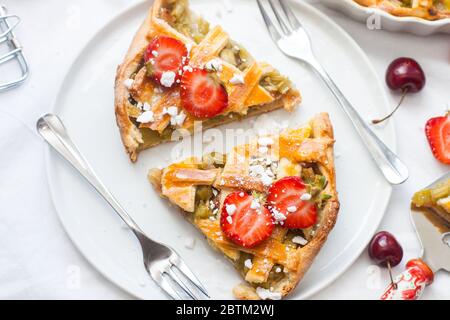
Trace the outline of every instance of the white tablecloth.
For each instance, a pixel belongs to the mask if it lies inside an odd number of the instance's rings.
[[[116,14],[138,0],[77,0],[69,1],[47,0],[36,1],[16,0],[4,0],[3,4],[22,18],[22,22],[15,32],[23,45],[31,67],[31,75],[27,82],[19,88],[0,94],[0,298],[17,299],[128,299],[132,297],[108,281],[91,266],[76,249],[63,230],[49,196],[43,156],[44,144],[34,131],[35,122],[38,117],[49,110],[67,66],[93,33]],[[424,38],[407,34],[393,33],[378,30],[370,31],[363,25],[323,7],[315,1],[309,1],[329,15],[351,35],[367,54],[382,79],[388,62],[399,56],[410,56],[416,58],[422,65],[428,77],[426,89],[419,94],[409,96],[395,118],[398,140],[398,153],[410,169],[411,177],[405,184],[395,187],[391,201],[380,229],[394,232],[406,252],[402,263],[394,269],[396,273],[402,271],[409,258],[416,257],[420,251],[419,245],[408,219],[409,199],[412,193],[450,169],[435,160],[429,151],[423,130],[427,118],[443,114],[450,104],[450,43],[448,35],[437,35]],[[374,266],[365,251],[354,264],[336,281],[312,298],[319,299],[376,299],[388,281],[387,271]],[[437,275],[435,283],[425,292],[424,299],[450,299],[450,275],[444,272]],[[399,99],[398,95],[389,93],[392,97],[392,105]]]

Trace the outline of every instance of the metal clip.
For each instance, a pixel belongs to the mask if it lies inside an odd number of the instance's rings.
[[[29,70],[27,62],[22,52],[22,48],[18,40],[14,37],[13,29],[19,24],[20,20],[19,16],[13,15],[8,15],[5,7],[0,5],[0,44],[6,43],[10,50],[10,51],[0,56],[0,65],[5,63],[13,59],[16,59],[21,69],[21,75],[15,80],[8,82],[4,83],[0,83],[0,92],[17,86],[21,84],[25,81],[29,74]],[[14,20],[13,24],[10,20]]]

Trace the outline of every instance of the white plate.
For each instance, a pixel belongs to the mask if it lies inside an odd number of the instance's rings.
[[[182,218],[177,209],[158,197],[147,181],[146,176],[148,168],[168,164],[172,145],[168,144],[143,152],[135,165],[130,163],[121,144],[113,110],[113,84],[116,67],[121,61],[136,29],[143,20],[150,3],[134,6],[112,20],[87,44],[71,67],[55,101],[54,112],[61,116],[75,142],[104,182],[143,229],[154,238],[170,245],[177,250],[206,286],[213,298],[232,299],[232,287],[242,280],[224,258],[209,247],[198,232]],[[379,224],[389,200],[391,188],[373,163],[349,121],[320,81],[310,70],[281,54],[270,40],[254,1],[231,0],[232,12],[228,12],[215,2],[204,0],[194,0],[191,6],[212,22],[219,23],[237,40],[244,44],[258,59],[270,61],[284,73],[288,74],[302,91],[304,98],[301,108],[291,115],[280,110],[269,115],[277,121],[290,120],[293,125],[302,123],[319,111],[328,111],[335,126],[337,158],[337,184],[342,206],[336,226],[309,272],[291,297],[297,299],[302,299],[310,296],[327,285],[345,271],[360,254]],[[53,152],[49,152],[47,161],[50,187],[55,206],[66,231],[82,253],[102,274],[134,296],[147,299],[165,298],[163,294],[145,273],[138,243],[111,209],[69,165]],[[366,56],[347,34],[324,15],[306,3],[292,3],[294,10],[311,34],[320,59],[346,95],[364,116],[385,113],[389,108],[383,88]],[[393,149],[395,138],[394,129],[391,123],[376,130],[380,137]],[[250,128],[250,120],[220,128]],[[193,236],[197,242],[193,251],[185,248],[184,242]]]
[[[415,17],[398,17],[377,8],[364,7],[360,5],[352,0],[321,0],[325,5],[338,10],[350,16],[356,20],[366,23],[370,17],[375,17],[380,20],[374,21],[372,18],[369,22],[369,27],[373,27],[375,22],[379,22],[382,29],[391,31],[408,32],[419,35],[424,36],[436,33],[450,33],[450,18],[433,21],[426,20]]]

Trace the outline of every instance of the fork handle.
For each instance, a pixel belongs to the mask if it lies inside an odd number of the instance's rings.
[[[392,184],[402,184],[408,177],[408,169],[402,162],[373,132],[340,90],[328,74],[321,64],[314,60],[308,61],[329,88],[350,119],[359,134],[374,160],[387,180]]]
[[[37,121],[37,130],[39,133],[46,141],[50,145],[77,170],[96,190],[109,204],[136,235],[143,234],[142,230],[138,226],[125,210],[118,202],[106,187],[99,179],[88,163],[79,151],[69,136],[64,125],[57,115],[51,114],[46,114]]]

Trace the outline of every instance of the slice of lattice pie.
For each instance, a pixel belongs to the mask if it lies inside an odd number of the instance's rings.
[[[323,113],[317,115],[306,125],[297,129],[285,129],[278,135],[260,136],[247,144],[236,146],[228,155],[208,154],[201,159],[191,158],[171,165],[161,170],[152,168],[149,173],[149,179],[160,194],[182,209],[186,217],[205,235],[211,246],[222,252],[234,265],[247,282],[234,288],[234,295],[240,299],[279,299],[292,291],[308,269],[324,243],[336,220],[339,206],[336,190],[333,151],[334,140],[332,127],[327,114]]]
[[[171,140],[174,131],[181,128],[185,132],[193,132],[195,121],[200,121],[204,129],[281,108],[291,111],[301,101],[300,93],[292,85],[290,81],[267,63],[258,62],[239,44],[233,41],[220,26],[210,27],[208,23],[189,9],[187,0],[155,0],[152,8],[134,38],[123,62],[117,70],[115,86],[115,110],[117,123],[120,130],[122,141],[132,161],[136,161],[139,151]]]

